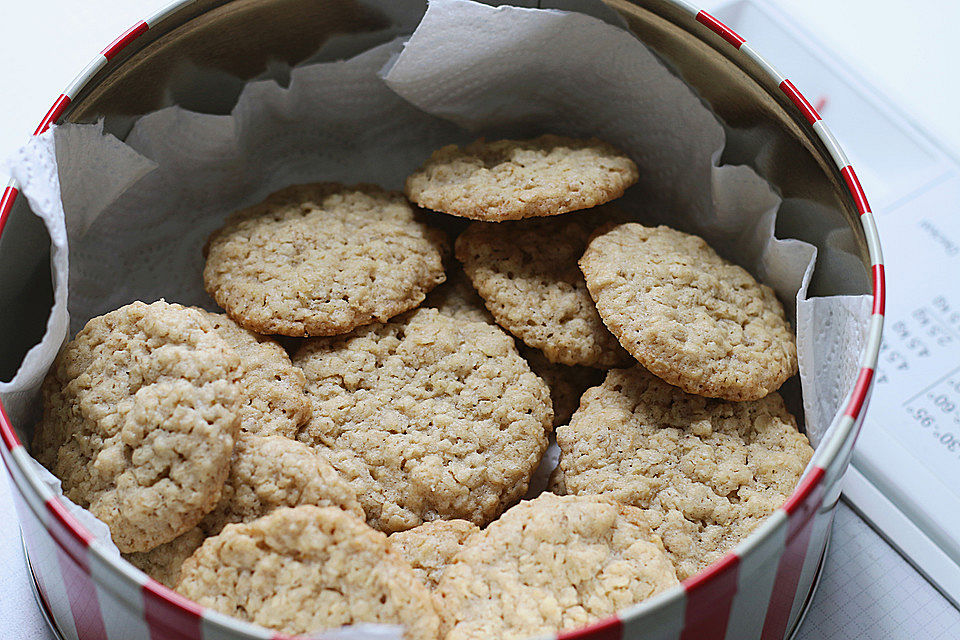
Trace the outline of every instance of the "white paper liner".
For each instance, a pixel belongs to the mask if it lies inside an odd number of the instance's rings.
[[[392,41],[344,61],[308,65],[291,70],[289,89],[268,80],[247,84],[230,116],[203,115],[172,107],[140,117],[124,143],[102,132],[101,125],[64,125],[34,139],[11,162],[10,170],[35,213],[42,218],[51,236],[55,300],[43,341],[30,351],[12,382],[0,384],[4,407],[25,437],[43,376],[64,340],[92,318],[135,300],[167,300],[213,308],[202,287],[202,244],[227,214],[289,184],[314,181],[371,182],[395,189],[438,146],[472,140],[478,134],[531,136],[543,132],[601,137],[627,151],[642,170],[640,182],[620,203],[647,223],[663,223],[703,235],[718,251],[773,287],[796,319],[807,434],[817,444],[843,400],[837,393],[851,387],[869,313],[869,296],[805,299],[817,249],[810,244],[773,236],[779,196],[748,166],[717,166],[725,142],[723,128],[696,95],[631,34],[593,17],[560,11],[488,6],[464,0],[434,0],[410,42]],[[93,533],[108,543],[103,528]],[[603,15],[595,2],[585,5]],[[362,633],[353,637],[385,637]]]

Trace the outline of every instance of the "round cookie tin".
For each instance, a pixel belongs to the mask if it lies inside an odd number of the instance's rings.
[[[815,586],[840,493],[840,481],[849,461],[871,391],[880,342],[884,310],[884,268],[875,220],[853,167],[817,112],[795,86],[734,31],[685,0],[607,0],[633,32],[677,70],[725,119],[765,123],[777,138],[781,166],[803,164],[803,171],[783,172],[777,185],[784,195],[815,199],[841,212],[860,249],[864,280],[872,281],[873,307],[857,378],[836,416],[829,436],[817,447],[811,465],[790,498],[732,552],[677,587],[589,627],[558,635],[559,640],[665,639],[786,638],[795,631]],[[193,93],[206,105],[230,103],[229,86],[190,87],[189,65],[206,65],[242,77],[252,77],[273,58],[295,63],[308,57],[326,37],[388,27],[362,2],[343,0],[319,3],[310,0],[182,0],[134,25],[103,50],[56,100],[35,131],[36,136],[56,122],[90,122],[102,117],[121,130],[126,120],[169,104],[169,97]],[[152,580],[108,551],[71,515],[36,474],[17,429],[0,405],[0,452],[9,473],[29,564],[36,580],[38,599],[55,630],[69,640],[135,639],[166,640],[246,640],[284,637],[264,629],[203,608]],[[13,182],[0,197],[0,253],[10,251],[30,229],[31,210]],[[4,286],[31,288],[31,270],[43,272],[47,255],[24,257],[36,263],[0,273]],[[402,17],[405,28],[416,23],[412,14]],[[48,305],[36,316],[41,323]],[[17,363],[3,362],[6,372]]]

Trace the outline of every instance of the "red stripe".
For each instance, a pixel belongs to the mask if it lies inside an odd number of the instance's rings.
[[[875,264],[872,268],[874,291],[874,296],[872,313],[882,315],[885,313],[885,270],[883,264]]]
[[[148,579],[141,589],[144,605],[144,618],[148,626],[151,640],[194,640],[202,637],[202,608],[196,603],[152,580]]]
[[[684,626],[680,640],[707,640],[724,638],[732,604],[737,588],[740,558],[735,553],[727,553],[722,559],[710,565],[707,569],[684,581],[687,599]]]
[[[149,28],[146,22],[141,21],[128,29],[101,52],[109,61],[124,48],[134,40],[148,30]]]
[[[16,447],[21,445],[19,439],[10,422],[2,403],[0,403],[0,435],[4,445],[8,450],[12,450]],[[0,228],[1,233],[3,228]]]
[[[848,165],[840,171],[850,192],[856,204],[857,209],[861,215],[871,211],[868,201],[852,166]]]
[[[612,617],[570,632],[565,632],[561,633],[557,636],[557,640],[572,640],[576,639],[581,640],[622,640],[622,622],[618,617]]]
[[[0,233],[1,235],[11,210],[15,201],[19,194],[19,190],[11,186],[6,188],[0,198]]]
[[[813,125],[817,121],[822,119],[816,110],[807,100],[793,84],[790,80],[786,79],[780,83],[779,87],[783,93],[787,95],[791,100],[800,110],[807,120],[809,124]]]
[[[859,416],[863,405],[867,396],[874,373],[874,369],[863,367],[860,371],[853,392],[852,396],[845,411],[845,415],[855,419]]]
[[[719,35],[730,44],[739,50],[745,39],[740,36],[734,31],[711,15],[705,11],[700,11],[696,16],[696,20],[706,26]]]
[[[820,467],[815,466],[811,472],[800,481],[793,493],[784,504],[783,508],[786,512],[789,518],[793,518],[794,514],[799,513],[806,513],[812,508],[819,508],[819,500],[815,506],[812,501],[816,489],[822,492],[822,480],[825,474],[824,469]],[[806,508],[801,510],[802,506]]]
[[[33,135],[39,135],[46,131],[51,123],[55,123],[66,107],[70,104],[71,100],[67,95],[61,94],[60,96],[51,107],[38,126]]]
[[[808,548],[816,513],[822,503],[824,469],[815,466],[813,471],[800,483],[794,493],[783,506],[788,518],[785,548],[780,560],[761,636],[761,640],[781,640],[785,635]]]

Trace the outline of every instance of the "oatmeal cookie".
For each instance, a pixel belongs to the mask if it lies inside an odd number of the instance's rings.
[[[391,544],[412,566],[415,572],[429,587],[434,588],[438,582],[443,571],[451,562],[469,538],[481,530],[475,524],[462,520],[439,520],[426,523],[409,530],[391,534],[388,539]]]
[[[259,333],[295,336],[325,336],[345,333],[358,326],[386,320],[420,304],[428,291],[444,280],[442,254],[447,250],[444,232],[420,222],[403,196],[371,185],[346,186],[330,183],[291,186],[271,195],[264,202],[233,214],[208,242],[203,276],[206,289],[228,315],[241,325]]]
[[[182,563],[188,558],[200,547],[206,537],[199,526],[194,528],[172,540],[145,552],[123,554],[123,558],[158,582],[169,588],[173,589],[179,581]]]
[[[239,354],[243,368],[242,388],[243,398],[240,414],[242,432],[261,435],[279,435],[294,439],[298,429],[309,419],[311,406],[305,391],[305,379],[301,370],[293,365],[283,347],[274,340],[243,328],[224,314],[204,312],[219,335]]]
[[[468,278],[459,265],[451,265],[447,270],[447,280],[428,294],[423,306],[437,309],[442,313],[465,321],[482,322],[492,324],[496,323]]]
[[[207,536],[218,534],[226,524],[248,522],[282,506],[291,507],[306,504],[323,507],[332,506],[341,508],[363,520],[365,516],[354,489],[326,460],[305,444],[279,436],[260,436],[243,434],[239,437],[234,451],[230,473],[224,486],[220,502],[200,523]]]
[[[220,534],[209,539],[184,563],[177,591],[205,607],[288,634],[306,634],[358,623],[381,623],[404,625],[406,640],[436,640],[439,621],[428,589],[414,574],[411,568],[389,544],[385,535],[369,528],[363,521],[339,508],[306,506],[282,508],[249,523],[228,525]]]
[[[324,507],[329,506],[339,507],[363,520],[364,514],[353,489],[324,459],[302,443],[279,436],[264,436],[240,434],[233,453],[231,468],[218,505],[200,521],[200,525],[170,542],[141,554],[128,554],[123,557],[154,578],[171,588],[178,581],[181,565],[207,537],[218,534],[227,524],[250,522],[280,507],[293,507],[305,504]]]
[[[562,451],[560,466],[566,493],[573,495],[597,494],[648,510],[652,524],[677,567],[678,577],[686,579],[722,556],[784,502],[794,488],[813,453],[806,437],[797,430],[795,420],[787,411],[779,394],[773,393],[760,400],[747,402],[722,401],[685,393],[639,367],[609,372],[603,384],[587,391],[569,425],[558,428],[557,439]]]
[[[610,145],[596,139],[572,139],[551,134],[528,140],[477,141],[461,149],[455,145],[446,146],[433,153],[424,166],[406,179],[405,192],[412,201],[425,208],[458,216],[492,222],[558,214],[593,207],[617,198],[640,177],[637,167],[631,159]]]
[[[579,262],[590,293],[604,322],[630,354],[654,374],[690,393],[731,400],[756,400],[775,390],[798,370],[795,338],[782,306],[771,288],[758,283],[747,271],[719,257],[703,239],[662,226],[654,228],[632,223],[618,226],[594,238]]]
[[[435,592],[446,640],[485,639],[520,639],[550,635],[587,625],[678,584],[677,577],[657,535],[651,531],[641,510],[591,497],[546,495],[520,503],[480,533],[470,538],[443,574]]]
[[[34,436],[33,451],[37,459],[61,479],[65,496],[109,525],[112,539],[121,552],[147,551],[192,529],[219,500],[239,426],[241,364],[238,354],[219,336],[202,312],[161,301],[148,305],[138,301],[90,321],[59,354],[42,386],[43,416]]]
[[[462,518],[483,526],[524,493],[546,445],[553,419],[548,390],[518,354],[512,339],[497,327],[484,323],[459,321],[434,309],[419,309],[392,322],[360,328],[348,336],[309,340],[292,360],[305,371],[314,415],[297,438],[315,447],[354,486],[371,526],[386,532],[401,531],[435,519]]]
[[[498,323],[529,346],[541,350],[551,362],[568,365],[581,365],[605,368],[627,365],[634,362],[601,320],[577,263],[584,251],[591,233],[600,225],[611,219],[619,219],[623,214],[613,207],[605,207],[598,210],[552,219],[502,223],[474,223],[456,240],[456,258],[462,262],[466,273]]]
[[[558,464],[551,473],[549,478],[546,490],[553,494],[562,496],[567,494],[567,492],[562,467]]]

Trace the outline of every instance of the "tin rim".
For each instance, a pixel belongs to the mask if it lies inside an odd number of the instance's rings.
[[[859,373],[842,412],[833,418],[832,435],[816,449],[808,468],[788,500],[756,528],[744,541],[698,574],[685,580],[681,585],[627,609],[620,614],[575,631],[558,635],[558,640],[570,640],[610,634],[619,638],[622,623],[685,598],[689,615],[692,597],[699,593],[711,602],[702,602],[702,609],[714,607],[715,594],[703,594],[703,586],[724,575],[736,577],[736,569],[741,559],[790,519],[809,521],[820,507],[828,469],[849,439],[856,438],[872,387],[881,342],[885,308],[885,270],[877,226],[867,199],[852,164],[821,116],[791,81],[766,60],[740,35],[710,14],[685,0],[665,0],[721,38],[732,48],[726,52],[733,59],[739,57],[754,64],[787,97],[807,123],[807,133],[813,133],[826,148],[856,208],[870,259],[873,303],[870,322],[859,364]],[[51,520],[57,522],[71,539],[67,541],[56,540],[72,555],[85,550],[124,579],[133,590],[161,600],[169,608],[194,617],[208,625],[251,637],[281,640],[288,637],[202,607],[156,581],[109,552],[66,509],[61,500],[42,483],[31,468],[29,453],[20,441],[0,401],[0,435],[5,449],[3,457],[14,483],[29,506],[49,531]],[[74,98],[105,65],[139,37],[196,0],[177,0],[148,18],[135,23],[112,42],[78,74],[45,114],[32,136],[40,135],[59,119]],[[0,197],[0,236],[19,193],[19,184],[11,179]],[[799,527],[792,527],[786,536],[797,535]],[[800,513],[813,502],[817,503],[806,513]],[[783,618],[784,631],[789,620]]]

